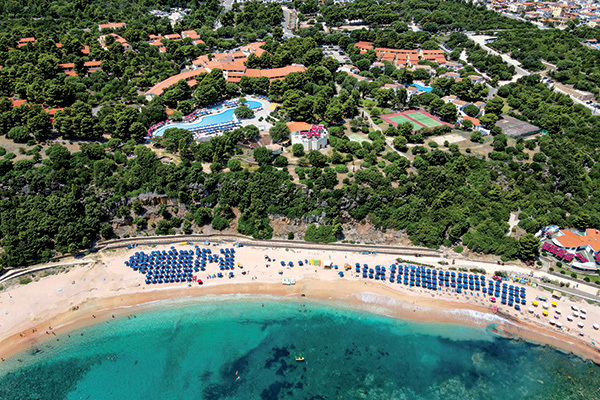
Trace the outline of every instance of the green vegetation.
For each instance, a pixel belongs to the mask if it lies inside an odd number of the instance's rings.
[[[462,152],[457,144],[438,145],[432,137],[452,133],[450,125],[419,129],[408,122],[374,132],[368,117],[410,108],[421,108],[454,125],[459,118],[456,106],[441,99],[448,94],[472,103],[487,98],[489,88],[484,84],[475,84],[466,76],[478,73],[471,64],[458,71],[463,80],[440,78],[430,83],[435,90],[408,98],[407,90],[384,85],[432,80],[427,71],[400,69],[386,61],[374,67],[377,56],[372,49],[362,54],[353,44],[361,39],[382,47],[436,49],[441,40],[452,49],[451,60],[465,48],[470,63],[493,78],[492,85],[514,76],[514,69],[468,40],[461,30],[501,29],[496,46],[537,70],[541,58],[557,64],[554,79],[593,91],[597,86],[596,57],[578,45],[581,38],[598,35],[592,30],[537,31],[530,24],[507,18],[472,3],[450,0],[355,2],[343,6],[296,1],[291,6],[333,27],[347,20],[363,19],[372,29],[325,33],[319,23],[282,42],[282,6],[251,1],[225,12],[216,0],[189,3],[179,0],[132,2],[10,0],[0,5],[0,125],[0,134],[23,146],[0,148],[0,227],[0,266],[25,266],[50,259],[59,253],[76,253],[102,239],[113,238],[119,227],[131,225],[139,233],[166,235],[199,231],[208,226],[220,231],[236,226],[239,233],[261,239],[272,238],[271,218],[278,217],[309,223],[303,238],[314,243],[344,240],[343,224],[362,223],[383,230],[392,229],[405,232],[414,244],[496,254],[507,260],[518,258],[529,261],[538,256],[539,242],[532,234],[548,224],[600,229],[598,182],[600,178],[600,119],[565,96],[552,92],[535,74],[499,88],[498,97],[488,100],[481,124],[491,130],[492,138],[485,141],[477,130],[469,135],[475,146]],[[291,135],[286,120],[326,124],[330,134],[330,149],[306,152],[299,144],[280,154],[259,146],[250,155],[248,143],[259,137],[258,127],[247,126],[197,144],[186,130],[169,129],[149,145],[140,144],[150,126],[167,118],[167,107],[175,111],[170,118],[180,117],[202,106],[252,93],[261,94],[282,105],[268,117],[272,142],[283,142]],[[276,68],[296,63],[306,65],[306,72],[294,72],[282,80],[242,77],[238,83],[227,82],[219,68],[197,76],[195,89],[181,79],[149,102],[142,96],[153,84],[177,73],[199,55],[210,55],[258,40],[264,41],[262,56],[251,55],[245,64],[250,68]],[[528,140],[508,138],[495,123],[509,107],[512,115],[549,131],[549,135]],[[106,50],[99,45],[98,19],[127,22],[127,28],[114,31],[131,43],[131,51],[109,38]],[[166,34],[193,28],[205,43],[194,45],[189,38],[179,41],[164,40],[165,53],[148,44],[148,34]],[[324,44],[339,44],[366,80],[337,70],[340,63],[317,47]],[[151,8],[189,6],[192,11],[174,26],[147,13]],[[507,235],[509,214],[519,210],[519,227],[528,232],[518,239]],[[178,206],[152,206],[155,195],[175,201]],[[253,116],[249,107],[239,106],[235,112],[240,119]],[[87,71],[84,62],[102,61],[101,71]],[[34,35],[36,43],[18,47],[19,38]],[[70,148],[51,142],[57,137],[80,145]],[[60,63],[74,63],[75,74],[65,75]],[[28,104],[13,108],[12,98],[26,99]],[[467,115],[479,116],[478,107],[465,107]],[[406,22],[421,24],[423,31],[413,32]],[[52,124],[48,108],[59,108]],[[432,62],[438,74],[449,71]]]

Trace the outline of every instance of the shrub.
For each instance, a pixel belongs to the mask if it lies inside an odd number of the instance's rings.
[[[573,272],[570,274],[571,277],[576,279],[577,278],[577,274]]]
[[[462,253],[464,249],[463,246],[457,246],[454,248],[454,252],[458,253]]]
[[[212,228],[218,230],[223,230],[229,227],[229,221],[224,217],[220,215],[218,215],[213,218],[212,224]]]
[[[298,143],[297,143],[292,146],[292,152],[295,157],[300,157],[304,156],[304,148],[302,144]]]
[[[348,173],[348,169],[346,165],[336,165],[335,168],[336,173],[341,173],[339,174]]]
[[[230,159],[227,163],[227,167],[233,172],[241,170],[241,164],[240,160],[236,159]]]
[[[329,225],[325,225],[317,226],[313,223],[308,226],[305,232],[305,241],[311,242],[324,243],[329,243],[337,241],[333,231],[333,227]]]
[[[469,270],[469,271],[473,273],[484,274],[486,273],[486,270],[485,269],[477,268],[473,268]]]
[[[566,275],[565,274],[567,273],[563,270],[560,270],[560,274]]]
[[[556,261],[556,266],[560,268],[561,266],[562,268],[562,262],[558,261],[557,263]]]
[[[278,155],[275,159],[273,164],[275,167],[282,168],[286,167],[288,165],[288,161],[286,157],[281,155]]]
[[[553,266],[552,268],[551,266],[549,269],[550,272],[553,272],[554,270]]]
[[[24,277],[19,280],[19,284],[24,285],[28,284],[28,283],[32,282],[32,279],[29,277]]]
[[[23,126],[18,126],[14,127],[8,132],[6,136],[8,139],[12,139],[15,143],[26,143],[32,138],[29,133],[28,129]]]
[[[289,241],[290,240],[293,240],[295,236],[294,233],[295,232],[289,232],[287,237]]]
[[[590,278],[586,276],[585,278],[584,276],[584,281],[589,283],[591,280]]]
[[[438,148],[438,143],[434,141],[430,141],[429,143],[428,141],[428,146],[431,148]]]
[[[542,266],[542,262],[538,260],[537,263],[538,266]]]

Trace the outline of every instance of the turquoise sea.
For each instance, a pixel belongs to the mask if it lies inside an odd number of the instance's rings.
[[[309,301],[278,301],[266,298],[216,297],[209,299],[160,303],[149,310],[51,338],[28,351],[0,364],[0,399],[266,399],[488,399],[600,399],[600,367],[573,356],[565,355],[550,348],[496,337],[491,330],[452,325],[408,322],[324,303]],[[305,356],[305,362],[296,362],[294,356]]]

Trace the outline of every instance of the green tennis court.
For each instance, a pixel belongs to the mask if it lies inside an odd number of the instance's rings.
[[[442,125],[442,123],[435,120],[419,112],[415,112],[413,113],[407,114],[407,116],[424,125],[430,128]]]
[[[388,118],[392,121],[398,124],[398,125],[403,124],[407,122],[410,122],[413,126],[415,130],[417,130],[423,128],[423,126],[401,115],[397,116],[395,116]]]

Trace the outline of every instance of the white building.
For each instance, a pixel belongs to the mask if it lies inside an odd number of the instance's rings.
[[[305,151],[319,150],[328,146],[328,134],[323,125],[313,125],[303,122],[289,122],[287,125],[291,133],[291,139],[292,145],[297,144],[302,144]]]

